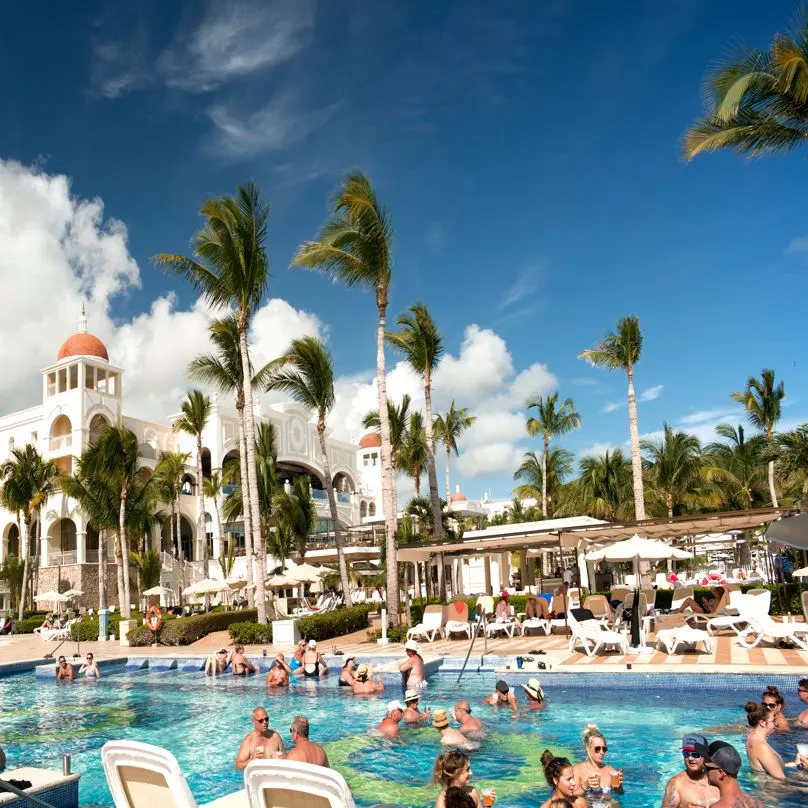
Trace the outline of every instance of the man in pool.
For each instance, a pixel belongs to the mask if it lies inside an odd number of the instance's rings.
[[[228,663],[232,666],[232,671],[233,675],[241,676],[256,673],[258,668],[251,663],[244,654],[244,646],[239,644],[234,647],[234,651]]]
[[[72,664],[67,662],[65,656],[60,656],[58,659],[56,669],[56,681],[73,681],[74,675],[74,670]]]
[[[353,693],[357,695],[370,695],[379,694],[384,691],[384,685],[379,676],[374,681],[372,678],[372,669],[366,663],[361,663],[356,669],[354,675],[355,680],[352,686]]]
[[[215,655],[208,658],[205,665],[204,674],[206,675],[215,675],[224,673],[230,663],[228,659],[228,655],[226,649],[221,649]]]
[[[808,678],[805,678],[798,681],[798,696],[801,702],[806,705],[806,708],[799,714],[795,720],[796,725],[801,726],[808,726]]]
[[[284,744],[279,733],[268,727],[268,713],[264,707],[256,707],[252,714],[253,729],[245,737],[240,746],[235,763],[235,768],[242,771],[252,759],[282,758],[285,754]]]
[[[426,680],[424,672],[424,663],[423,659],[420,655],[420,648],[415,640],[409,640],[403,645],[408,658],[399,664],[399,671],[403,674],[407,673],[405,685],[407,689],[419,689],[426,686]]]
[[[763,803],[743,792],[738,783],[737,779],[741,766],[741,757],[735,748],[726,742],[715,741],[708,746],[698,744],[695,751],[702,755],[709,783],[717,788],[720,794],[720,799],[712,804],[711,808],[764,808]]]
[[[497,680],[495,687],[495,692],[485,699],[483,703],[498,707],[506,706],[511,708],[514,712],[518,712],[518,704],[515,695],[510,689],[507,683],[503,680]]]
[[[385,737],[399,737],[399,725],[406,707],[397,699],[388,703],[387,705],[385,718],[381,721],[377,728],[377,733]]]
[[[485,731],[483,723],[477,718],[473,716],[470,704],[467,699],[462,699],[456,703],[454,710],[454,716],[460,725],[459,731],[465,735],[476,736],[483,735]]]
[[[478,747],[468,738],[458,730],[450,726],[449,717],[445,709],[436,709],[432,722],[432,726],[439,731],[441,745],[455,748],[468,749],[475,749]]]
[[[314,765],[330,768],[327,754],[321,746],[309,740],[309,722],[304,716],[298,716],[293,719],[290,728],[291,737],[295,746],[286,754],[286,759],[304,762]]]
[[[289,685],[289,675],[291,671],[290,667],[288,666],[282,653],[278,653],[275,657],[275,662],[268,672],[266,679],[266,683],[268,687],[284,687]]]
[[[704,766],[704,758],[699,750],[708,746],[705,736],[692,732],[683,737],[682,746],[682,753],[684,760],[684,770],[670,778],[666,786],[662,804],[663,808],[708,808],[720,797],[717,787],[710,784]]]
[[[423,712],[419,711],[420,692],[416,689],[409,689],[405,692],[404,701],[406,708],[403,715],[403,720],[409,724],[418,724],[430,718],[431,714],[428,708]]]

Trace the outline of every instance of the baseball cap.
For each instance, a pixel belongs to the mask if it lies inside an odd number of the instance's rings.
[[[308,647],[314,649],[312,648],[316,648],[317,644],[316,640],[312,639],[308,641]]]
[[[692,733],[683,735],[681,751],[697,751],[698,747],[707,747],[708,745],[707,739],[703,735],[696,733]]]
[[[396,710],[405,711],[405,706],[398,700],[395,700],[388,702],[386,708],[388,714]]]
[[[503,680],[499,680],[496,682],[495,689],[499,692],[505,694],[509,693],[509,687],[507,683]]]
[[[714,768],[723,770],[725,773],[736,778],[740,770],[742,761],[740,756],[736,749],[730,744],[722,741],[715,741],[707,747],[703,745],[698,745],[695,750],[705,758],[705,768]]]

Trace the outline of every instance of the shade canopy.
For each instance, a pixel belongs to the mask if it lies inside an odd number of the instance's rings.
[[[785,517],[771,524],[766,533],[766,539],[772,541],[792,547],[808,551],[808,512],[792,516]]]
[[[226,581],[227,586],[231,589],[236,590],[244,588],[247,586],[247,580],[240,578],[227,578]]]
[[[266,582],[270,587],[281,588],[298,585],[299,581],[292,577],[284,575],[274,575],[267,579]]]
[[[792,572],[792,577],[808,577],[808,566],[803,568],[799,569]]]
[[[83,595],[83,591],[78,589],[72,589],[72,588],[63,593],[66,597],[71,599],[74,598],[79,597]]]
[[[183,595],[195,594],[202,595],[220,592],[230,590],[228,585],[224,580],[204,579],[196,582],[183,590]]]
[[[64,594],[52,590],[37,594],[33,599],[38,602],[40,601],[47,602],[63,603],[69,601],[70,597]]]
[[[604,561],[621,562],[637,560],[648,561],[656,561],[674,559],[689,559],[693,557],[692,553],[673,547],[661,541],[646,538],[635,534],[632,538],[612,544],[604,548],[592,551],[585,555],[585,560],[595,562]]]
[[[142,594],[145,596],[164,596],[166,597],[174,595],[174,591],[166,587],[160,586],[156,586],[146,590]]]
[[[310,583],[319,581],[324,574],[324,569],[306,563],[287,568],[286,573],[292,578],[299,582],[305,582]]]

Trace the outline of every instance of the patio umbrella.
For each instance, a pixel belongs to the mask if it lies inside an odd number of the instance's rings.
[[[808,566],[803,568],[799,569],[792,572],[792,577],[808,577]]]
[[[297,579],[290,576],[280,575],[274,575],[266,580],[266,584],[274,588],[283,588],[297,585],[299,582]]]
[[[166,587],[160,586],[156,586],[146,590],[142,594],[145,596],[163,596],[167,597],[174,595],[174,591]]]
[[[69,599],[73,599],[79,597],[83,595],[83,591],[78,589],[72,589],[72,588],[61,594]]]
[[[62,603],[67,602],[71,598],[65,594],[50,590],[36,595],[33,599],[38,602],[41,601],[45,602]]]
[[[288,574],[300,582],[305,582],[310,583],[317,582],[328,571],[309,564],[303,562],[303,564],[295,566],[286,570]]]
[[[226,582],[229,588],[235,590],[241,589],[246,587],[247,583],[245,579],[237,578],[227,578]]]
[[[195,594],[205,595],[230,590],[228,585],[224,580],[204,579],[193,584],[189,588]]]

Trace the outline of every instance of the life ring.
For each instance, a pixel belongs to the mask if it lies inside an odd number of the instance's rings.
[[[155,606],[151,606],[146,612],[144,624],[155,634],[161,627],[163,622],[162,613],[159,607]]]

